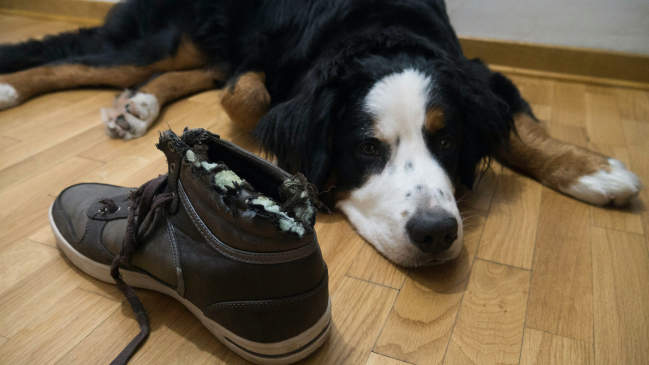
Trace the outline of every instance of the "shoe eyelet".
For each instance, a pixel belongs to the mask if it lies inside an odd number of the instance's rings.
[[[169,165],[169,167],[170,171],[171,171],[175,170],[176,166],[175,162],[171,162]]]

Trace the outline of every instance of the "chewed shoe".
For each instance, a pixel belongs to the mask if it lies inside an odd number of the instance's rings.
[[[101,184],[85,183],[68,187],[57,197],[50,210],[50,221],[60,249],[76,267],[97,279],[117,284],[131,304],[141,328],[140,334],[119,354],[114,363],[126,363],[149,334],[148,317],[132,287],[151,289],[168,295],[180,301],[223,343],[242,357],[256,363],[286,364],[297,361],[309,355],[324,343],[330,328],[330,309],[327,268],[322,258],[313,225],[315,220],[315,189],[301,176],[294,176],[202,129],[186,131],[180,138],[169,130],[162,134],[157,147],[167,155],[169,174],[151,180],[137,189]]]

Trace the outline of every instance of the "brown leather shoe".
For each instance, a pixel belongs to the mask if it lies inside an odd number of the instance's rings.
[[[324,343],[330,327],[330,308],[326,266],[322,258],[313,225],[315,220],[314,189],[302,176],[294,176],[204,130],[186,130],[181,139],[169,130],[162,134],[158,146],[167,156],[169,173],[152,180],[137,189],[101,184],[77,184],[66,189],[57,197],[50,210],[50,220],[60,248],[73,264],[88,274],[100,280],[118,284],[133,308],[142,331],[116,359],[114,363],[125,363],[149,334],[148,319],[141,303],[130,286],[155,290],[173,297],[183,304],[224,344],[243,357],[254,362],[279,364],[295,362],[307,356]]]

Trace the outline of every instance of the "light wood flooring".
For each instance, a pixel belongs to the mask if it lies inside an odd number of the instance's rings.
[[[649,364],[649,221],[647,189],[627,210],[601,209],[577,202],[496,165],[474,192],[462,198],[466,221],[466,248],[458,262],[440,267],[411,271],[393,266],[361,239],[340,214],[319,215],[317,227],[322,250],[329,267],[334,326],[331,337],[324,347],[305,362],[309,364],[625,364]],[[250,149],[256,149],[249,136],[233,127],[219,105],[219,91],[205,92],[167,107],[157,125],[143,138],[127,142],[108,138],[99,119],[99,107],[111,106],[116,90],[76,90],[48,94],[0,114],[0,364],[97,364],[109,362],[139,330],[130,308],[116,288],[87,277],[64,259],[57,249],[48,224],[47,210],[57,193],[72,183],[93,181],[136,186],[165,171],[164,156],[154,147],[159,131],[170,127],[179,133],[185,126],[204,127]],[[649,92],[629,89],[604,87],[518,76],[511,76],[554,136],[606,153],[623,161],[649,184]],[[153,333],[133,360],[133,364],[235,364],[244,362],[214,339],[181,304],[155,292],[139,291],[152,323]],[[0,43],[75,28],[75,24],[0,15]]]

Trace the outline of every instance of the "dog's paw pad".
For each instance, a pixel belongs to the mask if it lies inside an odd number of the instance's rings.
[[[14,87],[9,84],[5,83],[0,83],[0,110],[12,107],[18,104],[19,100],[19,96],[17,92]]]
[[[609,164],[608,169],[603,169],[589,175],[582,176],[574,183],[567,188],[561,190],[565,193],[584,201],[597,205],[606,205],[613,204],[616,206],[623,206],[628,204],[631,199],[637,195],[642,188],[640,180],[634,173],[628,170],[622,162],[614,159],[608,159]]]
[[[157,99],[154,95],[145,93],[139,93],[132,94],[128,91],[117,97],[114,108],[101,109],[102,120],[106,126],[107,132],[112,138],[131,139],[140,137],[145,134],[149,127],[155,120],[159,113],[160,107]]]

